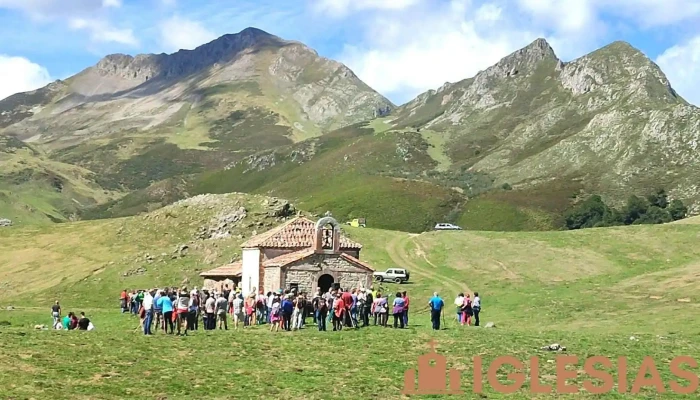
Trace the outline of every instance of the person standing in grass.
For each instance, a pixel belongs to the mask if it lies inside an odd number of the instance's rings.
[[[155,320],[155,329],[158,330],[162,329],[163,318],[162,317],[162,303],[159,301],[163,293],[161,289],[157,289],[155,295],[153,299],[153,304]]]
[[[347,318],[345,317],[348,311],[343,298],[343,294],[338,293],[333,306],[333,331],[341,331],[343,327],[344,322]]]
[[[404,321],[405,301],[402,296],[403,293],[397,292],[395,298],[393,302],[393,308],[392,313],[394,318],[393,327],[398,328],[404,329]]]
[[[145,319],[143,327],[144,327],[144,335],[152,335],[151,327],[153,320],[153,297],[151,291],[147,291],[144,296],[142,307],[145,312]]]
[[[437,292],[434,292],[433,297],[429,300],[428,304],[430,308],[431,312],[431,316],[432,328],[434,330],[440,330],[440,318],[442,309],[444,305],[444,301],[440,298]]]
[[[273,292],[268,292],[266,302],[267,313],[266,311],[267,318],[266,319],[268,323],[271,323],[271,312],[273,303],[276,296]]]
[[[129,296],[126,288],[121,293],[120,298],[120,302],[122,313],[123,313],[127,312],[128,308],[128,300]]]
[[[245,315],[243,311],[243,299],[240,294],[236,294],[233,300],[232,305],[232,312],[233,316],[234,330],[238,330],[239,322],[245,321]]]
[[[208,297],[205,304],[205,320],[204,325],[205,330],[213,330],[215,327],[215,318],[216,300],[212,294],[208,294]]]
[[[325,299],[321,297],[318,298],[316,316],[316,320],[318,327],[318,331],[326,331],[326,319],[328,312],[328,306]]]
[[[367,291],[366,289],[361,289],[364,294],[365,298],[364,302],[364,306],[362,312],[363,327],[366,327],[370,325],[369,319],[372,312],[373,303],[374,299],[372,292]]]
[[[177,301],[177,329],[178,330],[177,335],[181,335],[181,330],[184,329],[183,335],[187,337],[188,331],[187,322],[189,314],[190,301],[191,299],[190,294],[186,287],[183,287],[179,294]]]
[[[272,305],[270,313],[270,331],[278,332],[280,327],[281,319],[282,321],[281,311],[281,307],[279,298],[275,295]]]
[[[198,330],[199,314],[200,296],[198,291],[194,290],[191,293],[191,297],[189,310],[188,321],[188,330],[193,331]]]
[[[61,311],[61,307],[58,300],[56,300],[54,305],[52,305],[51,312],[53,320],[53,325],[52,323],[53,328],[57,328],[55,327],[60,323]]]
[[[351,294],[351,298],[350,311],[349,309],[350,315],[350,319],[352,326],[357,329],[358,327],[358,307],[359,299],[357,293],[357,289],[352,287]]]
[[[474,318],[475,323],[474,326],[478,327],[479,325],[479,316],[481,309],[481,300],[478,292],[474,292],[474,297],[472,305],[472,307]]]
[[[462,310],[464,303],[464,295],[463,293],[459,293],[455,300],[454,304],[455,304],[456,308],[457,322],[461,324],[463,314]]]
[[[466,325],[469,326],[471,325],[471,318],[473,313],[472,306],[472,301],[469,294],[467,294],[464,299],[464,302],[462,310],[462,326]]]
[[[303,295],[298,295],[294,301],[294,308],[292,316],[292,330],[298,330],[302,329],[303,320],[304,312],[304,302]]]
[[[223,325],[224,330],[228,330],[227,319],[228,298],[224,295],[220,295],[216,302],[217,311],[218,329],[221,330]]]
[[[291,331],[291,323],[292,315],[294,311],[294,304],[290,299],[290,295],[286,294],[281,304],[282,312],[282,324],[283,329],[287,331]]]
[[[377,295],[377,303],[375,309],[375,311],[379,317],[379,325],[387,328],[388,316],[388,300],[386,296],[378,292]]]
[[[167,334],[168,332],[168,327],[170,327],[170,333],[173,334],[174,332],[174,325],[172,320],[173,310],[173,304],[169,293],[165,292],[159,299],[160,307],[163,313],[163,332]]]
[[[409,305],[410,301],[406,291],[402,291],[402,297],[404,300],[404,309],[403,316],[404,326],[407,327],[408,325],[408,321]]]
[[[336,298],[336,293],[335,289],[332,289],[325,293],[324,293],[323,297],[325,298],[329,311],[326,323],[332,323],[333,314],[334,306],[334,302]]]

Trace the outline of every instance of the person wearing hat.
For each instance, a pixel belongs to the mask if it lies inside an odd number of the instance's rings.
[[[176,302],[177,324],[177,336],[181,335],[181,332],[184,326],[184,332],[182,335],[187,336],[188,330],[187,322],[189,315],[189,311],[191,298],[186,286],[183,286],[180,292]]]

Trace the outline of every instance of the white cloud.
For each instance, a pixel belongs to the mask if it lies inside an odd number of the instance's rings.
[[[102,6],[106,8],[111,7],[118,8],[122,6],[122,0],[102,0]]]
[[[22,57],[16,57],[4,55],[0,55],[0,99],[3,99],[12,94],[37,89],[51,82],[51,78],[47,69]]]
[[[164,21],[159,25],[160,33],[160,42],[165,51],[176,51],[182,49],[186,49],[190,50],[213,40],[218,36],[216,34],[203,27],[200,23],[177,16],[174,16]]]
[[[363,44],[346,46],[339,58],[357,73],[359,77],[376,90],[399,102],[407,101],[425,90],[437,88],[447,81],[454,82],[467,78],[495,63],[511,52],[528,44],[543,34],[514,24],[503,14],[503,9],[493,4],[487,4],[476,7],[465,1],[455,1],[437,8],[436,3],[399,14],[382,13],[367,21],[367,37]]]
[[[700,63],[700,34],[691,39],[668,49],[659,56],[656,61],[665,73],[674,88],[683,97],[688,101],[696,105],[700,105]]]
[[[316,11],[326,13],[335,16],[343,16],[350,12],[369,10],[399,10],[408,8],[421,2],[423,0],[316,0],[315,5]]]
[[[139,42],[131,29],[121,29],[111,26],[107,21],[78,18],[70,19],[69,27],[74,30],[85,30],[89,32],[91,40],[95,42],[116,43],[133,46],[137,46]]]

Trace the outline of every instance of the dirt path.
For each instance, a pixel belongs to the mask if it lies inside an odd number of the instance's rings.
[[[419,235],[409,235],[407,236],[398,236],[390,241],[387,246],[386,250],[393,262],[398,266],[402,266],[406,268],[415,275],[422,278],[439,282],[447,286],[447,290],[455,292],[454,294],[464,291],[470,291],[466,284],[457,281],[438,272],[438,267],[429,260],[415,239]],[[423,258],[432,268],[421,266],[417,263],[413,262],[411,255],[406,252],[406,245],[409,240],[416,250],[415,254]]]

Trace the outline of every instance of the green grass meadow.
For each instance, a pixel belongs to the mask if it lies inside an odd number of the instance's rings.
[[[264,216],[263,196],[225,195],[217,205],[170,206],[145,216],[0,230],[0,382],[3,399],[104,399],[271,398],[337,399],[476,398],[502,399],[607,398],[614,399],[697,398],[697,393],[682,395],[670,393],[670,382],[679,379],[670,372],[669,363],[676,356],[700,357],[698,290],[700,273],[699,225],[693,223],[594,229],[562,232],[435,232],[416,234],[367,228],[344,228],[349,236],[365,245],[360,258],[379,269],[398,266],[410,269],[412,283],[381,285],[386,294],[406,289],[411,299],[408,330],[372,327],[356,330],[318,332],[307,319],[307,328],[299,332],[269,332],[266,325],[238,331],[198,331],[185,338],[158,333],[148,338],[138,331],[139,319],[119,312],[118,295],[121,289],[182,284],[197,285],[199,271],[215,267],[240,253],[238,245],[255,231],[262,232],[278,223]],[[574,395],[529,393],[530,377],[516,394],[497,393],[485,380],[482,393],[474,393],[473,358],[480,355],[486,365],[500,356],[512,355],[527,365],[530,357],[539,357],[539,379],[542,384],[556,385],[556,356],[563,354],[577,356],[581,360],[569,384],[581,386],[589,377],[583,371],[583,360],[592,356],[628,358],[627,389],[632,388],[644,356],[652,357],[668,392],[659,394],[653,387],[644,387],[636,394],[612,392],[602,395],[582,391]],[[403,396],[403,371],[417,367],[417,358],[429,350],[430,339],[436,340],[438,352],[446,357],[448,367],[461,370],[464,395]],[[197,228],[210,222],[220,209],[239,204],[249,209],[249,216],[232,230],[232,238],[215,241],[192,240]],[[50,304],[57,298],[65,311],[85,312],[98,328],[93,332],[35,331],[34,324],[50,325]],[[495,328],[460,327],[454,320],[452,301],[459,291],[482,293],[482,325],[493,321]],[[433,291],[438,291],[446,301],[445,323],[441,331],[431,331],[426,304]],[[187,257],[174,259],[169,255],[180,243],[190,243]],[[567,347],[566,353],[541,351],[540,347],[555,343]],[[509,367],[498,370],[500,383],[508,383]],[[141,260],[145,252],[155,257],[151,264]],[[141,274],[125,274],[139,266],[145,267]],[[617,368],[610,370],[617,383]]]

